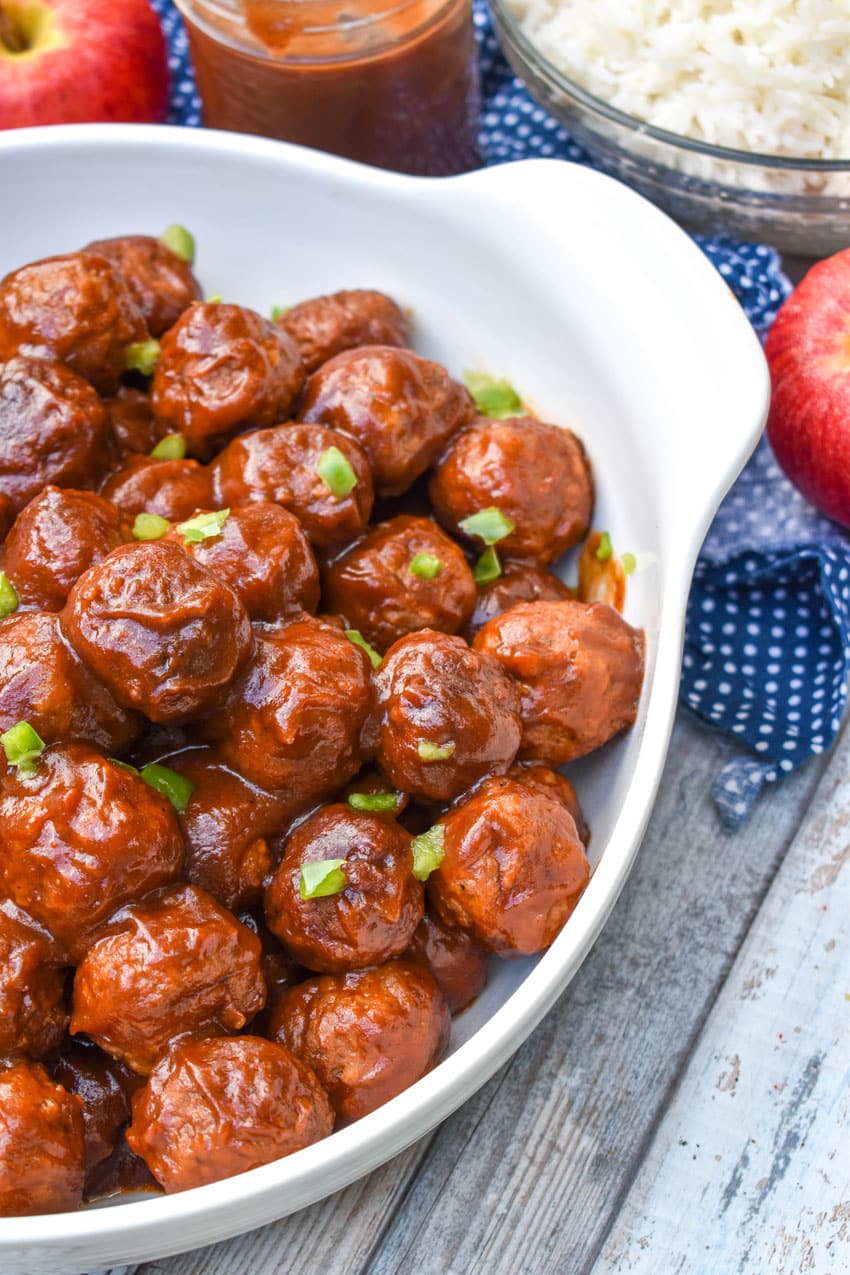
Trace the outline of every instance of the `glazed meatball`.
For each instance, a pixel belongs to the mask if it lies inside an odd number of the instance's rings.
[[[413,875],[412,837],[394,821],[355,811],[346,805],[334,804],[314,814],[292,832],[285,843],[281,862],[265,894],[265,911],[269,926],[304,967],[321,972],[341,972],[378,964],[405,951],[423,914],[423,887]],[[342,859],[341,869],[347,882],[343,891],[327,897],[302,898],[300,887],[302,864]]]
[[[374,527],[367,535],[328,567],[323,582],[326,609],[340,614],[372,644],[384,650],[401,637],[424,628],[455,634],[468,619],[475,604],[476,586],[462,551],[429,519],[401,515]]]
[[[508,777],[488,778],[465,800],[451,809],[442,819],[444,856],[441,865],[428,879],[428,896],[443,922],[469,930],[479,943],[503,956],[533,955],[549,946],[571,914],[590,877],[588,863],[572,816],[558,800]]]
[[[101,395],[115,393],[125,368],[127,345],[148,339],[148,329],[127,282],[108,259],[91,253],[79,252],[33,262],[7,275],[0,283],[0,364],[18,353],[57,360],[87,379]]]
[[[143,235],[131,235],[91,242],[84,250],[109,260],[125,279],[152,336],[158,337],[171,327],[193,301],[200,299],[202,292],[189,264],[156,238]]]
[[[202,445],[239,427],[267,427],[288,417],[303,383],[304,375],[298,350],[287,334],[253,311],[233,304],[209,303],[192,305],[163,337],[151,387],[152,401],[156,417],[195,444]]]
[[[257,633],[252,656],[223,699],[198,727],[209,740],[218,743],[222,760],[255,783],[269,790],[279,790],[306,805],[344,785],[360,767],[360,736],[372,707],[369,661],[365,653],[333,625],[306,616],[268,633]]]
[[[141,1086],[143,1080],[120,1062],[111,1058],[92,1042],[79,1039],[51,1067],[53,1078],[69,1092],[78,1095],[84,1103],[85,1155],[87,1173],[103,1162],[112,1154],[122,1129],[129,1119],[132,1094]]]
[[[185,877],[191,882],[207,891],[226,907],[233,910],[252,907],[260,902],[264,881],[276,866],[271,837],[288,823],[293,804],[252,784],[224,764],[212,749],[194,748],[165,759],[165,764],[190,781],[194,787],[189,803],[180,816],[186,847]]]
[[[508,776],[534,790],[541,792],[558,801],[567,809],[574,819],[582,843],[586,848],[590,841],[590,829],[583,815],[575,789],[569,779],[559,772],[537,763],[519,763],[509,769]]]
[[[84,1129],[81,1099],[54,1083],[40,1064],[20,1061],[0,1071],[0,1216],[26,1216],[75,1210],[81,1201],[85,1170]]]
[[[287,425],[247,434],[231,441],[211,465],[215,494],[220,504],[232,507],[249,502],[266,501],[281,505],[297,517],[311,543],[317,547],[331,549],[350,542],[365,531],[372,510],[374,498],[371,475],[365,453],[355,441],[318,425]],[[336,495],[320,473],[322,456],[332,447],[340,451],[352,469],[356,482],[346,495]]]
[[[482,991],[486,982],[489,959],[489,953],[475,941],[467,931],[444,923],[428,908],[415,933],[405,956],[427,966],[441,990],[451,1013],[456,1014],[469,1005]]]
[[[286,1156],[329,1135],[334,1117],[325,1094],[313,1072],[283,1047],[253,1035],[236,1038],[180,1042],[157,1066],[144,1089],[133,1101],[133,1122],[127,1134],[128,1144],[142,1157],[166,1192],[180,1191],[226,1178]]]
[[[217,1034],[238,1031],[265,1005],[266,991],[260,968],[261,945],[257,936],[203,890],[190,885],[165,890],[124,908],[111,918],[107,931],[91,946],[75,973],[70,1033],[84,1032],[107,1052],[141,1074],[148,1074],[176,1036],[185,1033]]]
[[[248,654],[252,636],[248,616],[236,595],[172,541],[161,541],[123,545],[84,573],[74,586],[59,619],[66,638],[95,675],[107,685],[121,704],[141,710],[151,720],[165,723],[181,721],[217,700]]]
[[[542,600],[562,600],[574,597],[574,592],[547,568],[530,563],[506,561],[502,565],[502,574],[495,580],[479,587],[473,612],[468,622],[461,631],[463,637],[471,643],[475,635],[490,619],[502,614],[518,602]]]
[[[134,387],[122,386],[117,395],[106,400],[103,405],[107,413],[117,456],[124,457],[140,454],[146,456],[153,450],[162,433],[156,424],[148,394]]]
[[[439,520],[452,532],[461,531],[461,521],[493,505],[515,524],[513,531],[498,543],[501,551],[548,564],[581,539],[588,529],[593,503],[593,481],[582,443],[569,430],[528,418],[493,420],[481,418],[455,436],[442,456],[430,482],[429,493]]]
[[[370,345],[405,346],[408,338],[407,324],[404,314],[393,300],[380,292],[368,290],[348,290],[307,300],[289,308],[277,323],[292,338],[298,348],[306,371],[312,373],[333,356],[349,349]]]
[[[0,731],[6,731],[20,721],[27,721],[47,744],[62,741],[86,741],[112,753],[121,753],[139,734],[141,722],[137,715],[119,706],[110,693],[90,672],[63,639],[57,614],[41,612],[19,612],[0,621]]]
[[[51,939],[24,914],[7,902],[0,906],[0,1057],[22,1054],[34,1058],[43,1057],[57,1047],[61,1040],[67,1023],[64,1001],[64,984],[60,955]]]
[[[3,854],[0,858],[0,892],[42,924],[62,945],[75,963],[83,957],[98,928],[123,904],[175,879],[183,866],[184,848],[175,814],[168,800],[134,773],[110,761],[85,744],[54,746],[44,752],[32,774],[9,769],[0,782],[0,824],[3,828]]]
[[[432,801],[450,801],[485,776],[505,772],[515,758],[520,740],[519,698],[513,685],[491,657],[482,657],[459,638],[427,630],[403,638],[391,647],[375,677],[379,716],[378,764],[394,785],[401,790]]]
[[[9,510],[17,513],[50,482],[58,486],[89,487],[96,485],[109,459],[110,430],[107,415],[96,393],[84,379],[60,364],[32,358],[13,358],[4,365],[0,361],[0,494],[9,502]]]
[[[613,608],[601,603],[587,605],[575,600],[522,603],[486,624],[474,640],[474,650],[493,656],[516,681],[521,695],[522,735],[520,757],[557,766],[595,750],[635,721],[643,676],[644,641],[642,632],[631,627]]]
[[[47,486],[20,513],[4,544],[4,568],[24,605],[47,611],[57,611],[61,609],[73,584],[83,572],[128,538],[128,529],[113,505],[91,492]]]
[[[307,980],[283,994],[270,1013],[270,1034],[315,1071],[337,1115],[347,1120],[359,1119],[403,1091],[433,1068],[440,1059],[448,1042],[451,1018],[442,993],[430,972],[418,963],[394,959],[378,967],[344,974],[329,974]]]
[[[232,509],[218,535],[195,542],[186,543],[182,534],[175,526],[168,535],[239,597],[252,620],[274,623],[291,618],[304,611],[315,612],[319,602],[319,576],[315,558],[300,523],[295,516],[276,504],[261,502]]]
[[[145,512],[158,515],[172,521],[189,519],[196,509],[210,508],[213,504],[210,472],[207,467],[191,459],[173,460],[156,460],[146,456],[130,456],[120,468],[111,474],[101,489],[101,495],[131,519],[138,513]]]
[[[429,467],[458,428],[475,417],[474,406],[465,388],[453,380],[444,367],[406,350],[385,346],[370,346],[341,353],[324,364],[307,382],[299,414],[303,421],[318,422],[350,434],[360,442],[368,457],[378,495],[390,496],[402,493]]]

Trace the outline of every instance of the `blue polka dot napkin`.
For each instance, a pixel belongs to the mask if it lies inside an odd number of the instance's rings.
[[[689,602],[681,694],[682,702],[703,720],[737,738],[743,749],[716,777],[712,794],[724,823],[732,828],[742,824],[760,790],[831,744],[845,708],[850,660],[850,538],[835,524],[817,514],[782,475],[765,439],[721,507],[708,535],[697,566]],[[588,163],[588,156],[559,124],[533,101],[502,57],[484,0],[474,0],[481,59],[482,95],[481,150],[487,164],[542,156]],[[775,251],[762,245],[742,244],[722,236],[697,238],[697,242],[733,289],[754,326],[763,335],[791,288]],[[162,20],[169,44],[172,81],[170,123],[195,126],[201,121],[185,32],[172,0],[152,0]]]

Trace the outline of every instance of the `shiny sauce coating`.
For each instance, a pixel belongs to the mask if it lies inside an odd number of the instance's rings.
[[[568,922],[588,881],[588,829],[572,784],[553,767],[602,746],[635,720],[643,675],[643,636],[608,605],[580,601],[554,573],[553,558],[588,533],[595,485],[578,437],[528,417],[489,420],[451,370],[410,349],[410,317],[391,296],[363,287],[303,299],[273,320],[234,302],[203,301],[186,234],[173,226],[168,241],[132,234],[24,266],[0,281],[0,1045],[0,1215],[59,1212],[122,1190],[184,1191],[296,1152],[401,1093],[441,1061],[452,1019],[478,996],[497,960],[542,952]],[[268,22],[267,6],[253,5],[251,23]]]

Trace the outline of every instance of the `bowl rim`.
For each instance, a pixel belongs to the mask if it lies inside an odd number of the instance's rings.
[[[379,1166],[427,1133],[473,1095],[518,1048],[570,982],[607,921],[636,858],[659,785],[677,707],[687,597],[696,556],[718,505],[757,443],[766,416],[769,388],[766,365],[753,329],[716,270],[684,231],[637,193],[593,169],[556,159],[529,159],[448,178],[411,177],[371,168],[290,144],[238,134],[160,126],[111,124],[56,126],[0,133],[0,159],[16,152],[47,162],[56,149],[90,157],[95,149],[136,152],[159,148],[178,158],[206,153],[223,163],[260,162],[277,165],[281,175],[299,170],[322,176],[327,181],[424,202],[458,195],[464,220],[474,195],[476,207],[497,194],[515,200],[527,186],[545,188],[549,213],[560,234],[559,202],[567,185],[575,193],[605,190],[604,203],[658,233],[706,281],[727,328],[724,340],[747,342],[748,412],[720,464],[710,472],[697,511],[688,506],[688,518],[668,556],[660,601],[654,673],[640,730],[640,742],[627,789],[603,855],[569,924],[530,970],[520,984],[469,1039],[418,1082],[358,1122],[307,1148],[258,1168],[180,1193],[127,1201],[113,1207],[0,1219],[0,1253],[4,1267],[27,1250],[53,1256],[52,1270],[69,1269],[61,1260],[72,1256],[78,1266],[130,1263],[195,1248],[264,1224],[325,1197]],[[94,1262],[86,1245],[114,1252],[120,1241],[123,1258]]]
[[[545,73],[562,93],[570,96],[587,110],[631,132],[687,153],[698,154],[717,161],[741,164],[748,167],[771,168],[783,173],[850,173],[850,158],[828,160],[767,154],[716,145],[667,130],[621,110],[589,91],[553,64],[523,31],[505,0],[489,0],[496,27],[536,71]]]

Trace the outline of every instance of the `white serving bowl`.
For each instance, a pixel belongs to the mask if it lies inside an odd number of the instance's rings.
[[[151,1259],[224,1239],[308,1205],[378,1166],[428,1131],[476,1091],[517,1048],[569,983],[608,917],[636,855],[659,782],[676,706],[686,601],[695,558],[711,516],[758,439],[770,388],[759,344],[731,292],[689,238],[649,203],[607,177],[563,162],[533,160],[439,181],[397,176],[299,148],[239,135],[117,125],[29,129],[0,135],[0,275],[32,259],[75,249],[91,239],[185,224],[198,238],[200,278],[208,290],[261,310],[343,287],[378,287],[414,310],[415,346],[459,374],[468,367],[507,376],[547,419],[574,427],[589,449],[599,487],[595,526],[609,529],[616,548],[638,553],[643,567],[629,582],[627,618],[647,631],[647,667],[639,718],[632,732],[572,770],[593,831],[593,880],[561,935],[541,959],[496,963],[484,994],[454,1024],[450,1055],[429,1075],[367,1118],[308,1149],[237,1177],[171,1197],[150,1197],[72,1214],[0,1220],[0,1269],[7,1275],[56,1275]]]

